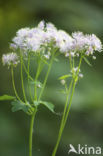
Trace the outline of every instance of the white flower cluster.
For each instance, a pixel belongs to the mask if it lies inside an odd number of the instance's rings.
[[[27,57],[29,52],[31,52],[36,55],[40,54],[41,57],[42,55],[45,59],[49,59],[53,51],[53,49],[57,49],[59,52],[64,53],[66,57],[70,56],[72,57],[79,56],[81,53],[86,56],[92,55],[94,60],[95,59],[97,58],[94,56],[94,52],[97,51],[101,52],[102,48],[102,45],[100,40],[94,34],[90,35],[85,35],[81,32],[76,32],[71,34],[73,35],[71,37],[69,34],[62,30],[57,30],[57,28],[51,23],[46,23],[43,21],[41,21],[38,25],[37,27],[31,28],[23,28],[18,31],[17,30],[16,37],[14,37],[11,44],[10,45],[11,49],[15,52],[19,50],[24,54],[26,54]],[[14,53],[10,53],[12,54],[3,55],[3,64],[9,64],[7,65],[13,64],[17,64],[18,62],[18,56]]]
[[[97,38],[94,34],[90,35],[86,34],[85,36],[82,32],[76,32],[72,33],[72,36],[73,40],[71,48],[69,52],[70,52],[71,56],[79,56],[80,53],[82,53],[87,56],[92,55],[94,55],[95,50],[96,51],[101,52],[102,48],[102,44],[99,38]],[[95,59],[95,56],[93,56],[93,59]],[[68,56],[68,52],[66,55]]]
[[[88,56],[91,55],[93,55],[94,51],[99,51],[100,53],[102,49],[102,45],[100,40],[94,34],[90,35],[86,34],[85,36],[82,32],[76,32],[72,33],[72,38],[69,34],[62,30],[57,30],[57,28],[51,23],[46,23],[43,21],[41,21],[36,28],[25,28],[21,29],[16,33],[16,37],[13,38],[13,42],[11,45],[12,48],[17,49],[19,48],[20,49],[23,51],[42,52],[47,59],[50,57],[51,45],[50,43],[54,43],[52,45],[53,47],[57,47],[60,51],[60,52],[64,53],[67,58],[70,54],[73,58],[75,56],[79,56],[79,55],[81,52]],[[45,55],[45,49],[46,47],[48,52]]]
[[[19,62],[19,58],[16,53],[9,53],[7,54],[3,54],[2,59],[3,65],[8,65],[8,66],[12,65],[16,66]]]
[[[18,48],[22,50],[23,51],[27,51],[25,52],[31,51],[29,52],[34,52],[36,53],[41,51],[43,55],[47,58],[49,58],[51,49],[51,46],[55,47],[53,48],[57,48],[61,51],[59,52],[67,52],[70,47],[72,46],[72,42],[73,40],[71,36],[64,31],[62,30],[57,30],[57,28],[51,23],[47,23],[47,24],[43,21],[41,21],[38,25],[37,27],[33,28],[25,28],[21,29],[16,33],[16,37],[13,38],[11,46],[14,49],[18,49]],[[45,53],[45,48],[49,48],[47,53]],[[52,45],[50,44],[53,43]]]

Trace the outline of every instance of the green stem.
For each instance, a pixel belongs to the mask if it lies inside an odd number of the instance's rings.
[[[33,114],[32,113],[30,125],[30,130],[29,143],[29,156],[32,156],[32,144],[33,140],[32,142],[33,138],[32,140],[33,136],[32,138],[33,134],[33,128],[35,116],[37,111],[37,107],[36,107]],[[40,69],[41,65],[40,60],[38,66],[38,67],[35,79],[36,82],[37,80],[41,70]],[[35,100],[37,100],[37,88],[36,83],[34,88],[35,92]],[[28,73],[29,73],[29,72],[28,71]]]
[[[62,132],[64,128],[69,114],[71,106],[72,100],[74,94],[76,83],[76,81],[74,81],[71,95],[68,108],[65,118],[64,123],[62,128]]]
[[[67,107],[68,102],[69,98],[69,97],[67,94],[66,100],[65,109],[64,107],[65,114],[62,119],[61,125],[60,128],[58,137],[56,145],[53,151],[52,156],[55,156],[60,142],[63,131],[68,117],[70,111],[72,100],[74,94],[75,88],[77,81],[76,77],[74,80],[72,91],[70,98],[69,104],[67,109]],[[77,75],[78,77],[79,70],[82,62],[82,58],[84,57],[81,56],[78,68]],[[71,91],[71,86],[70,89]],[[67,110],[67,113],[66,111]]]
[[[41,67],[41,60],[39,60],[38,65],[37,72],[35,77],[35,81],[36,82],[40,74],[41,70],[40,71]],[[34,88],[34,97],[36,101],[37,99],[37,84],[35,83]]]
[[[74,58],[73,56],[72,60],[73,58],[73,69],[75,67]]]
[[[77,79],[74,79],[73,87],[71,95],[69,104],[66,116],[65,115],[64,126],[63,126],[64,128],[69,114],[72,101],[73,95],[75,90],[76,82],[77,84]],[[78,68],[77,75],[77,77],[80,69],[80,67],[82,62],[83,56],[81,56]]]
[[[34,110],[34,112],[31,117],[30,128],[29,141],[29,156],[32,156],[32,144],[33,140],[32,142],[33,135],[33,131],[34,121],[37,110]]]
[[[33,98],[31,93],[30,82],[29,83],[30,75],[29,69],[30,67],[30,54],[28,57],[28,69],[27,73],[28,77],[28,87],[30,95],[30,97],[33,103]]]
[[[30,132],[29,143],[29,156],[32,156],[32,137],[33,129],[34,121],[36,113],[37,109],[36,112],[35,110],[31,118],[30,128]],[[42,90],[41,91],[40,95],[38,100],[40,100],[41,97],[45,87],[47,80],[51,67],[53,61],[54,55],[53,53],[53,56],[51,60],[50,65],[45,78]],[[41,71],[41,61],[40,59],[38,66],[37,72],[36,75],[35,80],[36,82]],[[37,100],[37,88],[36,84],[34,88],[35,92],[35,100]]]
[[[21,66],[21,76],[22,88],[24,99],[27,104],[27,101],[25,93],[24,87],[23,74],[23,67],[22,69],[23,62],[22,58],[23,60],[22,55],[22,54],[20,54]]]
[[[79,64],[77,74],[78,75],[81,65],[83,59],[83,55],[81,55]]]
[[[69,57],[70,67],[72,70],[72,64],[71,59],[71,55],[69,55]]]
[[[17,98],[17,99],[23,103],[23,102],[18,95],[17,91],[16,90],[14,78],[14,74],[13,67],[11,67],[12,82],[14,91]]]
[[[27,70],[23,61],[22,62],[23,66],[25,71],[29,78],[33,81],[34,80],[29,74]]]
[[[63,114],[61,122],[58,136],[56,144],[52,154],[52,156],[55,156],[57,149],[59,145],[60,140],[62,135],[62,130],[64,123],[65,116],[67,108],[69,97],[69,96],[71,89],[73,81],[72,79],[67,93],[66,101]]]
[[[63,119],[63,123],[61,127],[60,128],[60,129],[57,141],[56,145],[52,154],[52,156],[55,156],[60,142],[63,131],[67,120],[69,114],[72,101],[73,96],[75,89],[75,84],[74,82],[72,91],[69,104],[67,112],[64,120]],[[67,97],[66,103],[68,103],[68,99]]]
[[[52,57],[49,65],[48,70],[45,77],[42,89],[41,90],[38,100],[40,100],[43,93],[44,89],[46,85],[47,80],[51,69],[54,58],[55,50],[52,55]]]

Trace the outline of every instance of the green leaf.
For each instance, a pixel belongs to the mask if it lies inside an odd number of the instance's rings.
[[[69,74],[68,75],[64,75],[60,77],[59,76],[59,80],[65,79],[71,77],[73,75]]]
[[[52,103],[44,101],[34,101],[34,105],[37,106],[41,104],[48,108],[51,112],[55,113],[54,110],[54,105]]]
[[[39,81],[30,81],[31,84],[35,85],[40,88],[42,88],[43,84]]]
[[[12,112],[16,112],[17,111],[22,110],[26,113],[28,113],[30,108],[32,107],[28,104],[28,105],[17,100],[16,100],[11,103],[12,105]]]
[[[83,57],[85,62],[90,66],[92,66],[88,59],[85,57]]]
[[[41,105],[42,104],[47,107],[50,111],[54,113],[54,105],[53,104],[49,102],[41,101]]]
[[[2,95],[4,96],[0,96],[0,101],[8,100],[12,100],[16,98],[15,97],[7,95]]]

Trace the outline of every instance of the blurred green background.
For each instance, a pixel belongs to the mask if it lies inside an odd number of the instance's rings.
[[[1,59],[2,54],[9,52],[9,44],[14,36],[17,30],[23,27],[34,26],[41,20],[49,21],[54,23],[58,28],[66,30],[70,34],[74,31],[82,31],[86,33],[94,33],[103,41],[103,0],[8,0],[0,0],[0,57]],[[78,144],[92,146],[99,146],[103,148],[103,54],[97,54],[97,61],[91,61],[93,66],[91,67],[84,63],[82,67],[82,71],[85,77],[78,83],[73,100],[72,106],[70,114],[69,119],[65,128],[61,142],[56,156],[68,156],[69,144],[73,144],[76,148]],[[12,113],[11,108],[10,102],[0,102],[0,156],[28,156],[28,142],[29,124],[30,118],[22,112]],[[61,116],[54,115],[45,108],[41,107],[36,117],[34,133],[33,138],[33,156],[50,156],[56,141],[60,122]],[[43,98],[48,101],[52,101],[55,105],[55,110],[58,112],[62,112],[64,107],[65,97],[61,94],[58,91],[60,87],[60,83],[58,82],[57,78],[63,74],[67,73],[67,63],[65,59],[61,57],[61,61],[54,63],[51,73],[49,77],[46,89]],[[0,59],[0,95],[7,94],[14,95],[13,89],[12,87],[10,71],[5,67],[3,67]],[[20,75],[17,69],[15,74],[16,80],[16,84],[19,92],[21,95],[20,86]],[[74,154],[69,154],[72,156]]]

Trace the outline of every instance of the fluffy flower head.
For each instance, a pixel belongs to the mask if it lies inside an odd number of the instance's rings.
[[[29,29],[31,28],[25,28],[18,30],[15,37],[13,38],[11,46],[14,50],[19,49],[25,52],[30,51],[35,53],[35,54],[41,51],[45,51],[45,48],[49,46],[51,42],[52,44],[53,42],[52,46],[53,48],[57,48],[63,53],[69,50],[72,44],[73,39],[72,38],[69,34],[62,30],[57,30],[57,28],[51,23],[46,23],[43,21],[42,21],[37,25],[39,26]],[[45,53],[44,55],[46,55]],[[44,47],[44,50],[43,49]]]
[[[2,59],[3,65],[9,65],[7,66],[14,65],[15,66],[16,65],[20,62],[19,61],[18,57],[16,53],[9,53],[7,54],[3,54]]]
[[[81,32],[75,32],[73,33],[72,34],[73,40],[73,44],[71,50],[75,52],[73,53],[81,53],[81,52],[88,56],[91,55],[93,55],[95,51],[101,52],[102,48],[102,44],[99,38],[97,37],[95,37],[97,36],[93,34],[91,35],[87,34],[85,35]]]

